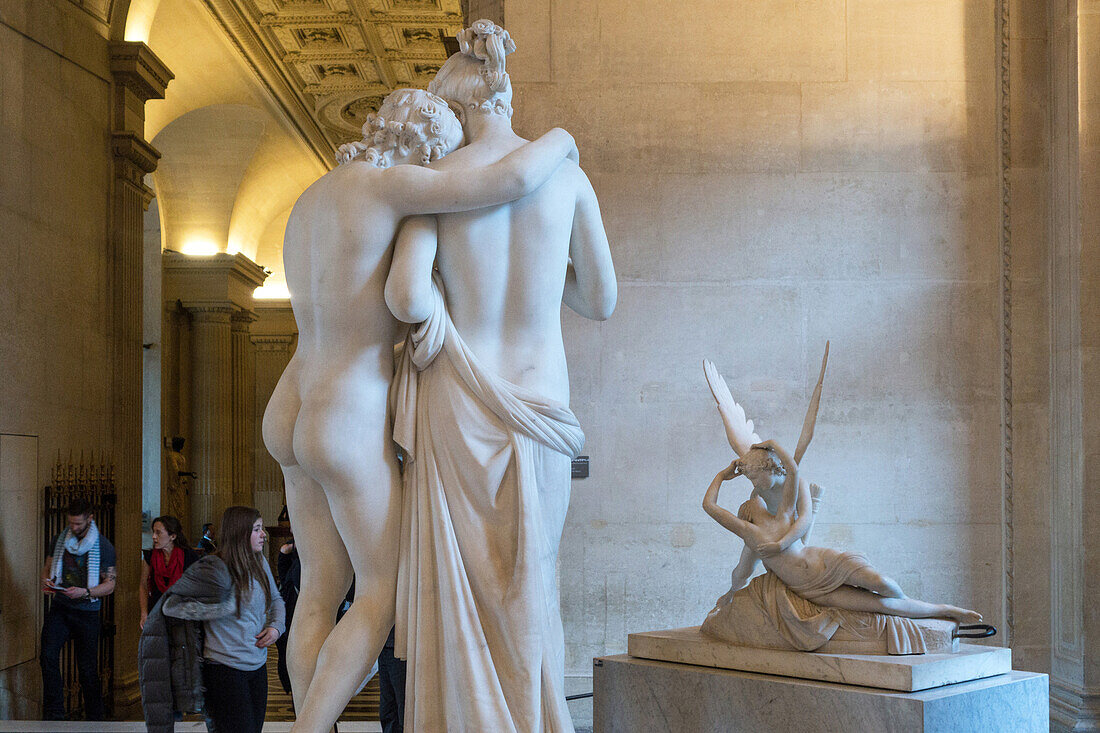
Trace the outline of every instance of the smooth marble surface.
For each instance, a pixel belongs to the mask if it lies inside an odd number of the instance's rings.
[[[798,731],[804,733],[847,731],[967,733],[1036,732],[1048,730],[1047,675],[1015,671],[993,677],[924,691],[908,693],[639,659],[622,655],[594,659],[594,733],[617,733],[629,731],[673,731],[681,733],[700,731]]]
[[[696,626],[677,629],[630,634],[628,638],[628,654],[633,657],[711,667],[910,692],[1003,674],[1011,671],[1011,649],[961,643],[958,653],[898,656],[871,654],[840,654],[816,652],[800,652],[737,646],[712,639],[702,634]]]

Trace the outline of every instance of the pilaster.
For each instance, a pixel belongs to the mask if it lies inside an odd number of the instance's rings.
[[[250,335],[254,315],[252,293],[268,275],[264,270],[242,254],[219,254],[207,257],[193,257],[167,251],[163,257],[165,277],[164,290],[167,311],[179,310],[186,316],[174,341],[180,347],[180,365],[187,365],[188,380],[180,368],[180,413],[185,403],[189,408],[188,420],[178,419],[182,436],[188,439],[191,468],[196,473],[191,492],[191,527],[196,529],[206,522],[219,523],[223,510],[233,504],[253,504],[254,460],[252,440],[255,430],[255,360]],[[174,416],[165,414],[166,425]]]
[[[262,419],[268,403],[284,371],[294,354],[297,336],[297,328],[289,300],[266,300],[256,302],[257,321],[253,324],[251,340],[254,346],[256,367],[255,396],[256,419],[254,439],[256,503],[268,525],[274,525],[285,503],[285,489],[281,467],[269,454],[263,441],[262,430]]]
[[[115,43],[110,46],[112,113],[111,149],[114,163],[111,197],[110,236],[108,244],[111,389],[109,393],[112,455],[116,470],[118,500],[115,543],[118,548],[118,587],[127,590],[138,587],[140,572],[137,550],[141,544],[142,372],[143,215],[152,198],[152,192],[143,182],[144,177],[155,170],[160,155],[144,138],[144,105],[147,100],[163,98],[166,87],[173,75],[143,43]],[[125,682],[136,678],[135,650],[137,641],[137,627],[125,620],[137,617],[136,596],[131,592],[118,592],[115,603],[117,633],[115,639],[116,677],[124,683],[118,691],[122,699],[133,697],[133,689],[126,689]]]
[[[256,316],[250,311],[242,310],[234,313],[231,319],[232,361],[232,415],[233,467],[234,473],[233,484],[234,500],[236,504],[254,506],[255,460],[253,439],[255,431],[255,387],[256,365],[255,356],[250,336],[250,327]]]
[[[1051,462],[1052,510],[1051,565],[1052,649],[1051,672],[1051,728],[1058,731],[1100,730],[1100,606],[1094,600],[1100,588],[1100,499],[1096,487],[1100,474],[1100,364],[1099,274],[1096,260],[1100,255],[1100,223],[1094,203],[1100,194],[1100,30],[1100,8],[1074,0],[1050,2],[1052,83],[1051,240]]]
[[[232,394],[232,359],[231,326],[232,307],[228,305],[202,305],[189,308],[192,327],[192,351],[191,355],[193,380],[191,397],[193,470],[197,475],[192,484],[191,528],[199,528],[207,521],[219,523],[222,512],[234,503],[232,459],[233,455],[231,398]]]

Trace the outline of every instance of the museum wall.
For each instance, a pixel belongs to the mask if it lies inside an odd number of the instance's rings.
[[[38,487],[47,484],[60,450],[63,460],[108,447],[109,411],[106,248],[111,174],[109,93],[110,79],[105,25],[90,11],[56,0],[0,2],[0,261],[0,432],[38,435]],[[33,661],[0,672],[0,718],[33,716],[39,712],[39,665]],[[24,535],[0,537],[0,548],[11,543],[43,543],[40,526],[27,526]],[[27,628],[25,633],[38,637],[38,628]]]
[[[698,624],[727,585],[742,543],[703,514],[701,496],[714,474],[733,458],[700,368],[705,357],[714,360],[762,435],[794,448],[827,338],[833,344],[816,437],[802,464],[803,474],[827,491],[811,540],[838,549],[862,550],[912,596],[976,608],[1003,631],[1008,620],[1018,669],[1049,669],[1049,524],[1046,134],[1046,10],[1021,3],[873,0],[646,3],[629,0],[507,0],[502,18],[519,47],[508,63],[515,90],[515,127],[528,137],[559,125],[573,132],[603,210],[620,283],[618,309],[604,324],[565,314],[574,407],[587,433],[592,476],[575,482],[559,566],[569,674],[589,675],[592,656],[624,652],[628,632]],[[723,504],[735,509],[751,489],[744,478],[726,487]],[[1010,69],[1010,97],[997,94]]]

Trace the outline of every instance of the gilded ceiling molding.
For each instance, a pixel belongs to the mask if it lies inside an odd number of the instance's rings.
[[[371,11],[366,17],[369,21],[390,23],[413,24],[421,24],[444,23],[461,26],[465,25],[462,13],[446,11],[440,14],[410,13],[387,11]]]
[[[407,0],[318,0],[309,7],[280,0],[203,0],[224,30],[327,166],[333,165],[332,151],[340,144],[361,137],[361,125],[387,93],[401,87],[424,87],[449,55],[447,41],[463,27],[462,0],[411,1]]]
[[[334,155],[336,146],[314,115],[308,100],[290,82],[268,47],[263,42],[256,27],[252,25],[234,0],[202,0],[215,19],[286,115],[287,120],[323,164],[329,168],[335,166]]]
[[[263,13],[259,19],[259,25],[265,27],[284,26],[348,24],[358,21],[357,17],[352,12],[338,12],[334,13]]]

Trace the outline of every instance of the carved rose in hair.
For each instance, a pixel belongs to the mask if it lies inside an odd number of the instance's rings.
[[[437,117],[440,115],[440,111],[439,107],[434,100],[429,99],[422,102],[419,111],[422,116],[428,119],[432,119]]]

